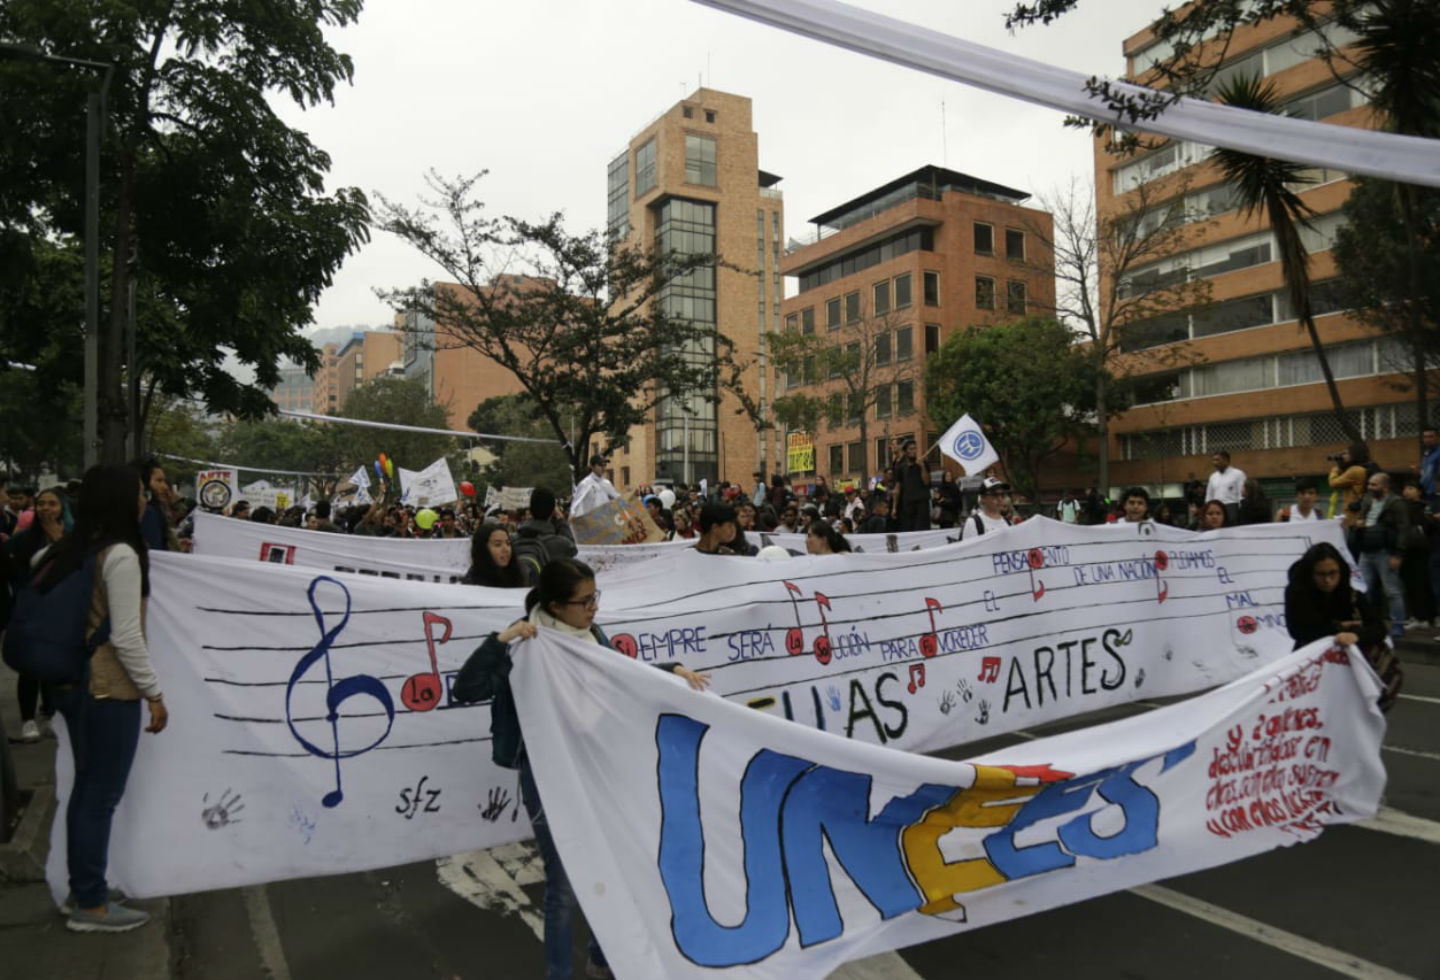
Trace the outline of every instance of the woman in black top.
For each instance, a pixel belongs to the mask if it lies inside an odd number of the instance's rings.
[[[499,524],[486,522],[472,535],[471,564],[463,580],[464,584],[504,588],[517,588],[525,585],[518,563],[514,560],[509,531]]]

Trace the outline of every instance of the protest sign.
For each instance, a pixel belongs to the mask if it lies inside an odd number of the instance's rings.
[[[965,762],[929,758],[834,738],[689,690],[677,678],[613,661],[607,650],[548,632],[518,647],[511,677],[538,789],[570,882],[617,977],[826,977],[841,963],[1247,857],[1317,837],[1326,826],[1374,817],[1386,777],[1379,755],[1384,723],[1375,703],[1380,685],[1360,654],[1317,642],[1206,696],[1112,724],[1034,741]]]
[[[257,508],[263,506],[277,511],[287,509],[295,499],[295,491],[293,487],[283,487],[272,485],[269,481],[261,479],[242,488],[240,496],[252,506]]]
[[[229,507],[238,497],[238,471],[232,468],[201,470],[194,475],[198,502],[202,508],[217,512]]]
[[[369,493],[370,477],[364,466],[358,468],[351,476],[339,482],[336,487],[334,501],[335,505],[342,507],[360,505],[367,505],[373,502],[372,498]]]
[[[416,507],[452,504],[460,498],[446,460],[442,457],[418,472],[396,467],[402,490],[400,503]]]
[[[622,497],[610,499],[581,514],[571,513],[570,524],[578,545],[628,545],[663,542],[665,537],[639,500],[635,492],[631,492]]]

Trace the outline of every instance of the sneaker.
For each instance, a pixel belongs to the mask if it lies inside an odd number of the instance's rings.
[[[1428,627],[1429,623],[1425,623],[1418,619],[1411,617],[1405,621],[1404,626],[1405,630],[1411,630]]]
[[[42,737],[36,721],[32,720],[28,720],[23,722],[21,730],[21,741],[28,743],[38,742]]]
[[[76,909],[67,916],[67,929],[76,932],[94,932],[117,933],[130,931],[146,924],[150,919],[149,913],[112,902],[108,903],[103,913],[92,913]]]

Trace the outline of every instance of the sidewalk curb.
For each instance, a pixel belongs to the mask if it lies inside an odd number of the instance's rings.
[[[56,805],[55,790],[53,784],[42,784],[34,787],[32,796],[10,841],[0,846],[0,881],[12,883],[45,881],[45,864],[48,851],[49,833]]]

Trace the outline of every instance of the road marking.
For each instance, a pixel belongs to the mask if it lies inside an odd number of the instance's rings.
[[[543,862],[536,847],[529,841],[522,841],[490,848],[488,852],[500,865],[516,884],[522,886],[540,884],[544,882],[544,869]]]
[[[538,938],[543,941],[543,916],[536,910],[523,890],[502,864],[488,851],[472,851],[436,860],[436,865],[439,882],[479,909],[498,912],[503,915],[517,914]]]
[[[894,952],[888,952],[845,963],[830,974],[828,980],[922,980],[921,975],[912,968],[901,956]]]
[[[1440,697],[1401,694],[1397,696],[1399,699],[1416,701],[1434,704],[1440,704]]]
[[[291,980],[291,975],[265,886],[257,885],[242,888],[242,896],[263,968],[270,980]]]
[[[1406,755],[1440,761],[1440,753],[1435,753],[1419,750],[1387,745],[1382,745],[1382,751],[1386,751]]]
[[[1230,930],[1356,980],[1414,980],[1408,976],[1355,956],[1167,888],[1154,885],[1142,885],[1130,890],[1133,894]]]
[[[1360,828],[1413,838],[1427,842],[1440,844],[1440,823],[1382,806],[1375,818],[1358,822],[1352,825]]]

